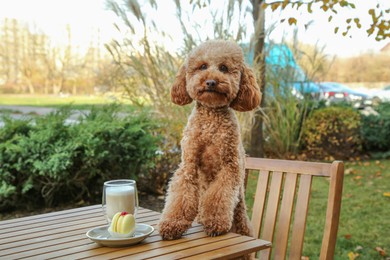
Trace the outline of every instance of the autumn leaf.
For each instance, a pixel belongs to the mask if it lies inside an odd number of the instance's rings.
[[[353,168],[348,168],[346,169],[345,170],[345,175],[354,174],[356,174],[356,170]]]
[[[386,256],[386,254],[385,250],[384,250],[380,247],[376,247],[375,250],[382,256]]]
[[[384,191],[383,196],[388,197],[390,197],[390,192],[385,192]]]
[[[273,3],[272,5],[271,3],[271,7],[272,11],[275,11],[280,5],[280,3]]]
[[[310,13],[312,13],[312,3],[310,3],[307,5],[308,11]]]
[[[359,246],[356,247],[354,251],[359,251],[363,250],[363,247],[359,245]]]
[[[359,18],[355,18],[354,21],[357,27],[360,29],[362,26],[360,23],[360,19]]]
[[[368,35],[370,35],[374,33],[375,27],[371,27],[371,28],[367,30]]]
[[[292,17],[288,19],[288,22],[290,25],[295,24],[296,26],[297,20],[294,18]]]
[[[343,6],[348,6],[348,2],[343,0],[341,1],[340,2],[340,6],[345,7]]]
[[[353,260],[357,258],[359,255],[358,253],[350,252],[348,254],[349,260]]]
[[[369,9],[368,12],[371,16],[375,16],[375,10],[373,9]]]

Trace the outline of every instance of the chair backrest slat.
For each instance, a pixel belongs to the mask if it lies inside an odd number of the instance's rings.
[[[289,172],[293,172],[301,174],[308,174],[318,176],[325,176],[329,177],[330,175],[331,163],[309,162],[300,161],[282,160],[270,159],[247,157],[246,159],[246,168],[256,170],[276,171]]]
[[[267,189],[270,175],[268,171],[261,170],[259,174],[256,191],[255,195],[253,208],[252,213],[252,219],[260,220],[253,223],[254,235],[255,237],[259,237],[260,233],[265,206],[265,202],[267,193]]]
[[[336,241],[336,239],[332,239],[337,236],[337,234],[339,223],[339,217],[341,208],[342,192],[343,187],[344,165],[336,162],[333,162],[331,166],[332,167],[329,188],[328,205],[326,214],[325,231],[324,229],[323,241],[321,249],[320,260],[328,260],[333,259]],[[329,243],[324,243],[324,241],[329,241]]]
[[[246,158],[246,173],[250,170],[255,170],[260,171],[254,201],[252,217],[252,221],[254,228],[254,236],[274,243],[272,249],[264,250],[260,251],[260,259],[270,259],[272,253],[274,259],[286,259],[286,255],[290,259],[301,259],[310,197],[313,177],[325,177],[330,179],[329,185],[327,210],[320,256],[321,260],[333,259],[339,221],[344,171],[343,162],[337,161],[330,163],[307,162],[256,158]],[[290,226],[293,227],[290,233]]]
[[[285,259],[287,250],[289,232],[294,202],[297,181],[298,175],[294,173],[286,173],[283,192],[282,200],[280,208],[280,213],[278,223],[279,223],[275,240],[279,242],[274,246],[274,259]]]
[[[306,225],[306,221],[309,203],[310,194],[312,181],[312,175],[303,175],[300,177],[299,188],[296,203],[294,219],[294,223],[292,229],[292,237],[295,239],[292,239],[291,243],[289,259],[301,259],[302,249],[303,248],[304,236]]]
[[[262,238],[268,241],[273,241],[276,222],[277,213],[278,213],[280,197],[282,185],[283,177],[283,172],[273,172],[269,189],[273,191],[269,193],[267,204],[266,213],[265,211],[263,230],[262,235],[261,233]],[[271,250],[264,250],[260,252],[260,259],[269,259]]]

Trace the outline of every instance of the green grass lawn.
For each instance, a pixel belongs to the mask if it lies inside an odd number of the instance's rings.
[[[390,160],[383,160],[379,161],[349,162],[345,163],[345,173],[341,214],[336,248],[335,259],[350,259],[349,255],[355,254],[357,260],[362,260],[385,259],[390,256],[390,198],[386,192],[390,192]],[[310,202],[309,209],[303,254],[311,259],[318,259],[322,237],[322,233],[324,225],[327,200],[328,182],[327,180],[315,178],[312,188],[312,194]],[[252,173],[248,180],[247,195],[247,200],[248,208],[251,217],[251,209],[253,205],[253,195],[255,191],[257,178],[256,173]],[[385,256],[381,255],[380,249],[384,250]]]
[[[108,104],[118,100],[122,103],[129,104],[129,102],[117,97],[116,100],[113,96],[105,95],[73,95],[66,97],[61,97],[57,95],[39,95],[5,94],[0,94],[0,105],[22,105],[29,106],[52,107],[57,107],[72,104],[74,108],[81,109],[86,108],[92,105],[99,105]]]

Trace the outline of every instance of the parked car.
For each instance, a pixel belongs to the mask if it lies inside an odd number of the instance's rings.
[[[371,94],[372,99],[374,104],[377,104],[383,102],[390,102],[390,85],[388,86],[387,86],[382,89],[374,91]]]
[[[369,95],[356,90],[354,90],[347,86],[347,85],[335,82],[323,82],[319,84],[328,91],[323,94],[329,98],[330,95],[332,97],[334,101],[341,101],[343,100],[349,103],[355,108],[362,109],[368,106],[372,106],[372,99]]]
[[[320,88],[320,99],[325,101],[326,105],[329,105],[335,103],[348,102],[348,94],[347,92],[336,87],[332,84],[327,82],[324,82],[319,84]]]

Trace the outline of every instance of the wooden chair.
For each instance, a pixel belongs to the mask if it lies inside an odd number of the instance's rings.
[[[342,193],[344,170],[343,162],[339,161],[335,161],[331,163],[308,162],[272,159],[252,158],[248,157],[246,160],[246,177],[251,169],[259,171],[258,181],[254,201],[252,218],[252,222],[254,229],[254,236],[266,240],[271,241],[273,245],[271,249],[260,251],[260,259],[270,259],[272,249],[273,253],[273,260],[286,259],[288,245],[290,240],[288,259],[301,259],[308,208],[312,181],[313,177],[326,177],[330,179],[325,224],[320,255],[320,259],[333,259],[339,220]],[[296,210],[292,219],[294,205]],[[290,226],[292,223],[292,232],[290,232]]]

